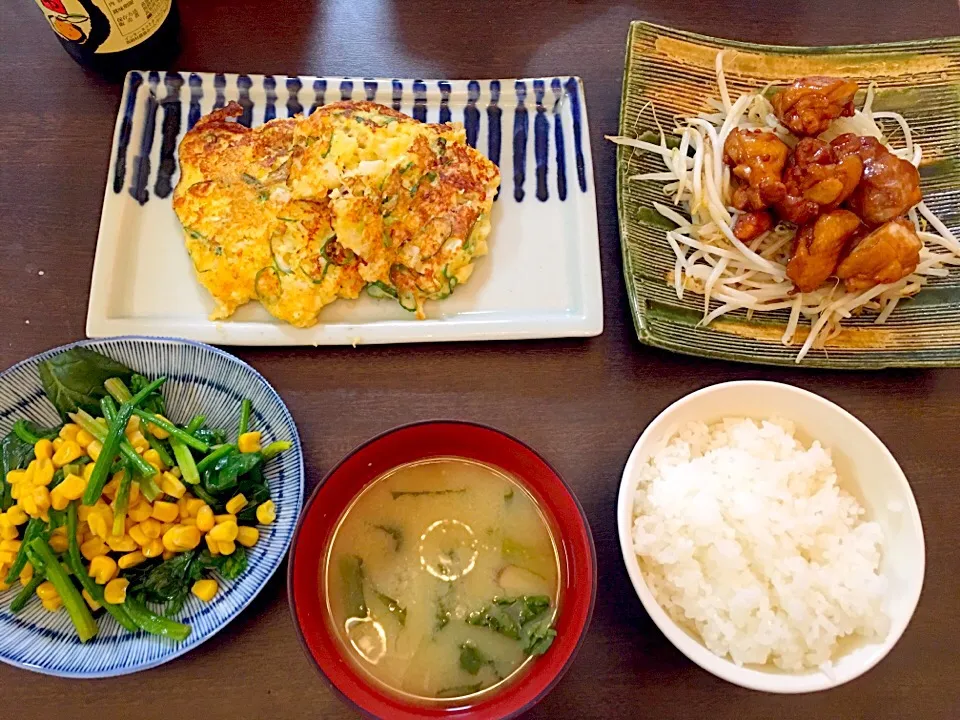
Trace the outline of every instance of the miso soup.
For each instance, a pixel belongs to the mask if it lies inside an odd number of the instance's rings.
[[[423,700],[457,699],[503,686],[551,646],[559,583],[559,562],[554,538],[534,499],[518,482],[491,466],[456,458],[437,458],[401,466],[376,479],[346,510],[335,533],[323,570],[330,619],[347,655],[364,671],[392,692]]]

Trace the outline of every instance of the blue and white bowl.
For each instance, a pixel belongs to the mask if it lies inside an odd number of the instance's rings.
[[[0,661],[45,674],[76,678],[107,678],[155,667],[186,653],[213,636],[250,604],[279,566],[288,549],[303,501],[304,479],[302,451],[295,423],[279,395],[256,370],[229,354],[208,345],[176,339],[131,337],[76,342],[29,358],[0,373],[0,436],[8,433],[14,421],[22,416],[48,426],[59,422],[58,415],[44,395],[37,371],[40,361],[72,347],[83,346],[112,357],[148,377],[167,376],[164,392],[171,418],[178,421],[202,412],[212,427],[235,428],[242,398],[249,397],[253,404],[252,426],[262,432],[264,444],[276,440],[290,440],[294,447],[266,465],[265,472],[278,513],[273,524],[260,527],[260,540],[249,552],[249,568],[235,581],[218,580],[221,588],[212,603],[203,603],[191,594],[177,619],[194,628],[186,641],[180,643],[141,632],[134,634],[123,630],[109,614],[98,617],[99,633],[93,640],[81,645],[66,612],[48,613],[34,600],[17,616],[10,613],[9,604],[20,588],[19,583],[0,594]]]

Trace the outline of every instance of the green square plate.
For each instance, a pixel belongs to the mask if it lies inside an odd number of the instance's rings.
[[[726,48],[724,68],[731,95],[808,75],[833,75],[854,78],[864,89],[871,80],[877,83],[874,109],[899,111],[907,120],[924,155],[920,170],[925,201],[955,235],[960,235],[960,38],[855,46],[797,47],[750,44],[704,36],[636,21],[631,25],[627,45],[619,134],[635,137],[652,127],[637,124],[642,107],[652,102],[662,123],[707,110],[707,99],[718,97],[714,66],[717,49]],[[658,157],[622,146],[618,147],[618,205],[625,278],[637,334],[641,342],[677,352],[754,363],[793,365],[800,345],[784,346],[780,341],[789,313],[770,313],[747,320],[744,310],[721,317],[708,327],[697,327],[702,315],[702,298],[687,292],[681,302],[665,278],[674,265],[674,256],[665,240],[663,221],[652,208],[652,201],[663,201],[662,182],[625,180],[630,175],[664,169]],[[960,267],[944,278],[935,278],[913,299],[902,302],[884,325],[877,325],[869,315],[845,321],[844,330],[822,350],[812,350],[801,363],[807,367],[858,368],[960,366]],[[650,124],[648,111],[641,122]]]

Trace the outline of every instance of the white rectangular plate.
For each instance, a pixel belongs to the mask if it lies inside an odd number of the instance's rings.
[[[593,336],[602,333],[602,294],[592,160],[582,82],[576,77],[466,81],[356,79],[192,73],[128,73],[117,121],[95,259],[86,328],[89,337],[131,334],[170,335],[224,345],[316,345]],[[418,321],[396,303],[363,296],[357,300],[339,300],[324,310],[316,327],[299,330],[277,320],[252,301],[227,321],[208,321],[214,302],[197,282],[171,200],[178,177],[177,147],[184,132],[202,115],[235,99],[246,109],[240,121],[253,127],[273,118],[311,112],[322,104],[342,100],[373,100],[428,122],[456,121],[465,124],[469,142],[501,167],[502,185],[493,209],[489,255],[477,260],[473,277],[447,300],[427,303],[428,320]]]

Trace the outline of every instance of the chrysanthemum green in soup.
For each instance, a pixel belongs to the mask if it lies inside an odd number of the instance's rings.
[[[378,682],[393,692],[424,700],[460,698],[504,686],[549,648],[554,636],[559,569],[555,542],[537,503],[519,483],[493,467],[459,458],[436,458],[401,466],[374,480],[343,514],[323,567],[329,617],[349,657]]]

